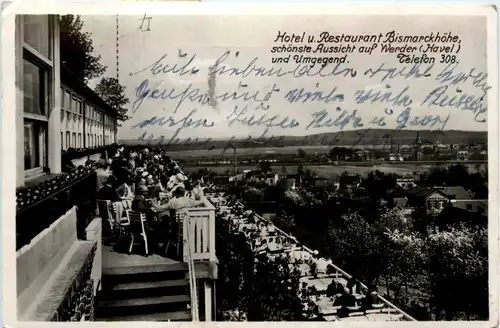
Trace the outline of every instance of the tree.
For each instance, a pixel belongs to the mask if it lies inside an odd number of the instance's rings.
[[[446,320],[460,319],[465,320],[471,319],[484,320],[488,318],[489,307],[488,302],[488,272],[487,229],[474,230],[465,228],[451,230],[430,235],[427,242],[430,252],[430,264],[431,304],[439,320],[444,310]]]
[[[270,172],[271,170],[271,162],[266,160],[261,162],[260,163],[259,161],[258,166],[261,172],[266,173]]]
[[[105,72],[106,67],[100,63],[102,57],[93,55],[94,48],[90,33],[82,32],[83,23],[80,16],[69,15],[65,15],[60,17],[60,56],[61,64],[71,71],[76,77],[85,82],[87,82],[91,79],[101,76]]]
[[[243,194],[243,199],[244,197],[245,201],[252,203],[258,202],[262,202],[264,197],[264,193],[263,190],[254,187],[250,187],[246,189]]]
[[[95,92],[118,113],[118,120],[125,121],[131,117],[126,115],[128,110],[124,106],[129,103],[129,99],[125,95],[125,88],[119,83],[118,79],[114,78],[102,78],[100,82],[96,87]]]
[[[411,301],[417,301],[416,295],[411,295],[408,291],[408,286],[423,288],[427,282],[426,278],[427,274],[428,253],[426,247],[425,240],[421,238],[419,234],[415,233],[404,234],[397,230],[386,231],[382,252],[384,259],[384,274],[386,278],[386,286],[388,295],[391,287],[395,294],[395,299],[402,301],[402,303],[411,303]],[[402,286],[404,289],[404,296],[400,294]]]
[[[378,280],[384,268],[384,264],[381,260],[380,236],[376,233],[375,229],[369,224],[357,213],[351,213],[346,215],[342,215],[336,227],[330,228],[328,234],[328,240],[325,246],[328,254],[339,266],[343,268],[348,272],[369,284]]]
[[[302,176],[304,175],[304,169],[303,165],[299,165],[297,168],[297,175]]]
[[[307,153],[306,155],[306,151],[301,148],[300,148],[298,149],[297,150],[297,156],[298,158],[302,158],[302,159],[306,157]]]
[[[282,258],[270,259],[265,254],[259,258],[256,264],[254,278],[251,282],[252,287],[250,290],[251,294],[248,306],[248,321],[302,321],[302,307],[298,292],[300,284],[300,274],[297,268],[289,266],[287,259]]]

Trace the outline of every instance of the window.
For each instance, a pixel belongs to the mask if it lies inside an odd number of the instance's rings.
[[[24,168],[28,175],[41,173],[46,161],[46,142],[47,110],[49,101],[48,86],[48,82],[49,72],[48,67],[39,61],[32,55],[25,51],[23,61],[23,101],[24,123]]]
[[[50,45],[51,37],[50,32],[51,28],[49,19],[50,19],[48,15],[23,15],[24,35],[24,42],[45,57],[50,60],[52,55],[51,50],[51,43]]]
[[[61,108],[64,108],[64,104],[65,98],[64,100],[65,94],[65,92],[63,88],[61,86]]]
[[[66,133],[66,148],[70,148],[71,146],[70,133],[68,130]]]
[[[76,134],[77,133],[73,132],[72,136],[73,138],[71,139],[73,139],[72,145],[75,149],[77,147],[76,140]]]
[[[28,122],[25,119],[24,128],[24,164],[25,170],[36,168],[40,166],[40,152],[39,154],[40,147],[39,142],[37,125],[33,122]]]
[[[61,149],[64,150],[64,138],[62,130],[61,133]]]
[[[71,111],[75,113],[79,112],[78,111],[78,101],[76,96],[73,96],[72,100],[72,104]]]
[[[90,145],[90,136],[88,132],[87,134],[86,143],[86,147],[89,147]]]
[[[80,132],[78,135],[78,147],[81,148],[83,147],[82,142],[82,135]]]
[[[83,114],[83,110],[82,103],[79,99],[78,102],[78,112],[81,116]]]
[[[66,113],[66,129],[69,129],[70,125],[71,118],[71,114],[68,110]]]
[[[47,70],[25,59],[23,65],[23,72],[24,112],[27,113],[39,115],[46,115],[46,103],[48,99],[48,95],[46,92],[46,88],[48,84],[48,77]]]
[[[67,110],[71,110],[71,95],[68,90],[65,94],[65,98],[64,102],[65,106],[64,108]]]

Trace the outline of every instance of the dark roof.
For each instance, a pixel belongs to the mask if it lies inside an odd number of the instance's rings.
[[[404,189],[398,186],[396,186],[392,192],[391,195],[393,198],[397,198],[406,197],[408,192]]]
[[[276,174],[274,173],[260,173],[256,174],[253,176],[262,178],[265,177],[275,177]]]
[[[407,193],[409,196],[418,197],[427,197],[436,191],[435,189],[426,187],[422,187],[416,186],[418,187],[414,187],[408,190]]]
[[[470,199],[472,198],[468,191],[463,187],[461,186],[452,186],[441,189],[439,189],[439,191],[453,199],[464,200]]]
[[[448,203],[448,205],[439,213],[438,220],[443,224],[454,223],[467,222],[475,224],[487,224],[487,217],[481,214],[468,211],[468,210],[463,209],[453,206],[452,203]]]
[[[63,65],[61,65],[61,83],[71,88],[83,96],[89,101],[103,110],[105,110],[106,114],[111,114],[117,116],[117,111],[108,104],[88,86]]]

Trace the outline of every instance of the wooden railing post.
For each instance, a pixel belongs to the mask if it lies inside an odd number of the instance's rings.
[[[215,240],[216,236],[215,227],[215,209],[210,209],[209,212],[209,259],[212,263],[216,261],[216,255]]]

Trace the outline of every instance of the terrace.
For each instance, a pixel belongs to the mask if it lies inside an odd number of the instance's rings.
[[[145,257],[144,247],[137,246],[132,249],[132,254],[128,254],[126,250],[120,251],[118,247],[103,246],[102,265],[102,289],[99,294],[96,312],[96,321],[212,321],[214,314],[214,282],[217,278],[217,260],[215,254],[215,209],[206,198],[202,206],[185,210],[182,228],[182,244],[171,248],[172,252],[167,252],[164,244],[161,251]],[[125,246],[129,245],[128,241]]]
[[[98,320],[113,321],[117,320],[136,321],[185,321],[212,320],[214,313],[214,281],[217,277],[217,260],[215,254],[215,209],[206,198],[203,206],[186,209],[182,227],[182,232],[177,254],[174,252],[145,256],[143,252],[128,254],[102,244],[101,232],[104,224],[110,224],[103,215],[95,217],[96,201],[96,174],[92,167],[76,169],[72,174],[53,175],[35,185],[27,186],[17,192],[17,269],[18,319],[26,321],[91,321]],[[134,251],[145,250],[139,246],[135,246]]]
[[[311,313],[305,305],[304,310],[310,318],[328,321],[401,321],[415,321],[411,317],[379,295],[370,309],[362,309],[356,304],[346,309],[338,304],[339,296],[328,292],[332,281],[346,287],[351,276],[326,259],[318,258],[316,253],[253,212],[250,220],[235,213],[235,208],[244,209],[244,205],[238,202],[228,207],[230,201],[216,193],[207,195],[202,206],[185,210],[182,221],[181,242],[170,252],[163,251],[145,257],[144,245],[137,245],[131,254],[116,247],[102,244],[101,232],[104,224],[109,224],[105,212],[97,217],[91,214],[95,211],[96,176],[92,168],[85,168],[68,179],[63,175],[56,177],[56,184],[47,181],[37,194],[43,195],[39,201],[26,203],[25,193],[18,200],[17,230],[18,316],[20,320],[40,321],[215,321],[215,281],[218,277],[215,244],[215,211],[225,214],[224,218],[231,221],[241,230],[257,232],[257,236],[248,233],[248,241],[256,252],[272,257],[280,256],[288,259],[289,265],[300,269],[302,273],[301,284],[306,287],[308,300],[318,308]],[[360,300],[367,296],[359,292],[353,296]],[[320,270],[322,263],[326,261],[327,270]],[[126,249],[131,241],[126,241]],[[368,288],[361,283],[361,288]]]

